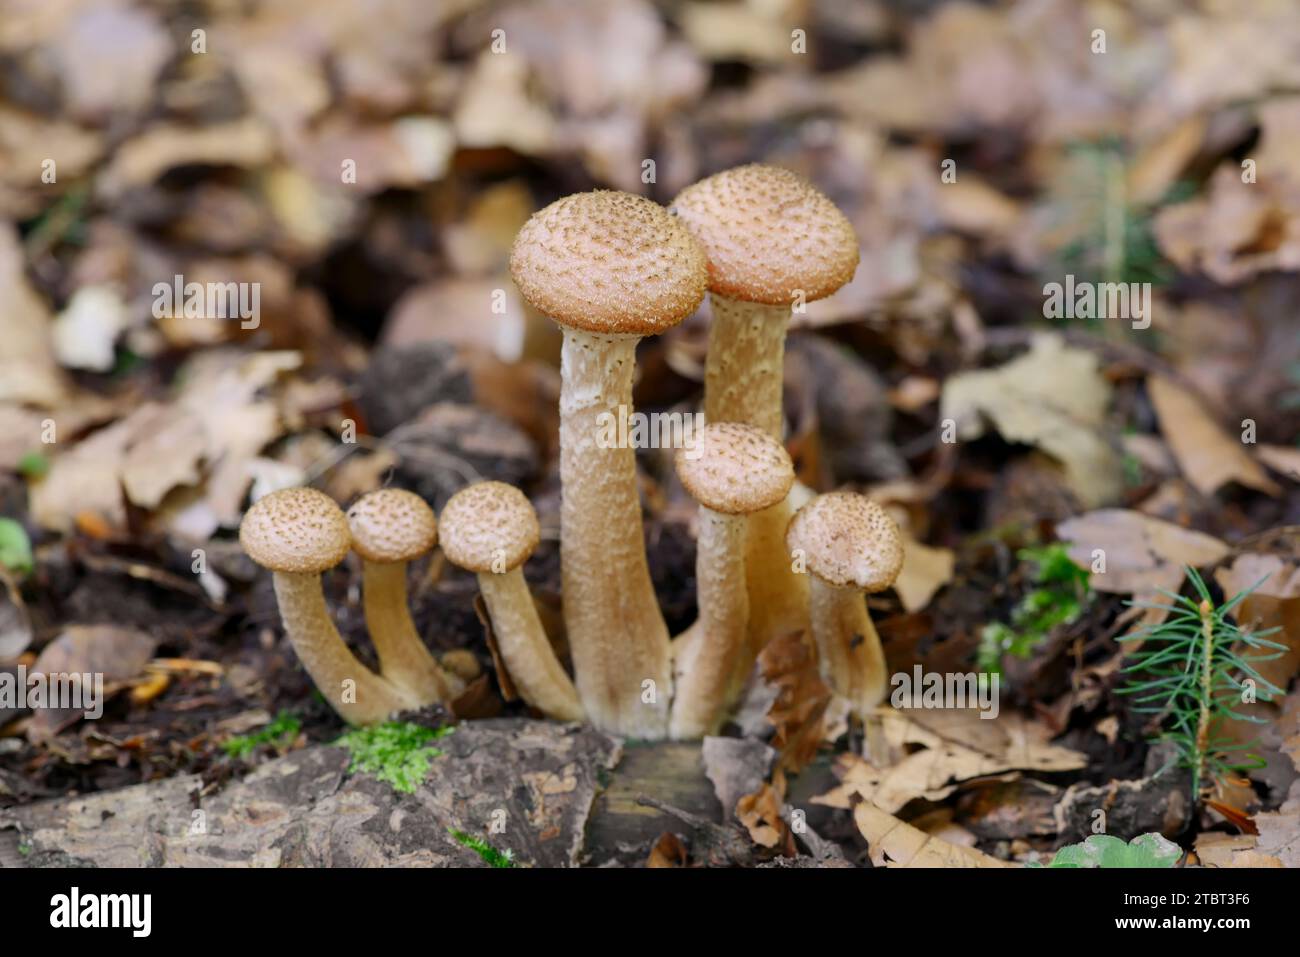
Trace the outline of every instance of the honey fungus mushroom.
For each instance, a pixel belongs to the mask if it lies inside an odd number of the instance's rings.
[[[732,421],[755,425],[780,442],[783,429],[782,405],[784,341],[794,305],[827,297],[851,280],[859,260],[858,242],[851,224],[827,197],[797,173],[771,165],[751,164],[720,172],[681,191],[671,208],[706,250],[712,318],[705,372],[705,412],[708,422]],[[746,570],[750,603],[750,637],[741,665],[746,672],[767,640],[807,624],[808,588],[804,577],[792,573],[781,545],[792,511],[789,498],[750,518]]]
[[[736,661],[745,645],[750,602],[745,587],[745,545],[749,516],[785,499],[794,481],[793,463],[783,446],[760,429],[745,424],[723,422],[706,424],[691,447],[678,450],[675,467],[685,488],[700,505],[696,568],[699,614],[697,623],[679,640],[676,689],[670,730],[673,738],[695,738],[716,732],[726,713]]]
[[[888,681],[882,646],[866,606],[865,595],[891,588],[901,570],[904,554],[899,528],[881,506],[862,495],[849,492],[834,492],[820,495],[802,507],[791,520],[786,537],[790,555],[805,564],[810,580],[810,620],[822,677],[834,691],[848,700],[856,717],[865,718],[885,697]]]
[[[653,201],[622,192],[596,191],[564,197],[533,215],[519,232],[512,250],[510,269],[523,298],[562,327],[560,420],[561,526],[561,569],[564,616],[579,695],[589,719],[600,729],[647,740],[667,735],[671,680],[671,656],[668,632],[653,589],[647,564],[634,449],[602,443],[603,423],[631,414],[636,344],[641,337],[663,333],[695,310],[703,298],[707,275],[703,250],[681,223]]]
[[[529,500],[517,489],[501,482],[487,481],[470,486],[453,495],[442,512],[443,552],[453,564],[477,574],[479,586],[489,613],[498,651],[522,699],[549,717],[571,722],[585,717],[576,689],[554,653],[523,575],[522,566],[539,542],[540,526]]]
[[[280,614],[287,635],[308,674],[331,705],[350,724],[380,723],[397,713],[420,707],[418,697],[371,671],[354,656],[335,627],[324,598],[320,575],[342,561],[352,545],[347,519],[336,503],[322,492],[307,488],[292,488],[270,493],[254,504],[245,515],[240,528],[240,544],[254,562],[271,570]]]
[[[422,641],[409,611],[407,584],[407,564],[425,555],[437,544],[438,526],[434,512],[421,497],[403,489],[385,488],[368,493],[353,504],[347,513],[353,548],[363,562],[363,605],[367,626],[378,655],[382,675],[411,692],[424,704],[444,701],[463,690],[463,682],[442,669]]]

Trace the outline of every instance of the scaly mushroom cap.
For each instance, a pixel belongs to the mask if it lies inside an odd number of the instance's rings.
[[[726,514],[748,514],[773,506],[785,498],[793,484],[794,474],[792,460],[783,445],[756,427],[740,423],[720,422],[709,424],[698,432],[693,446],[679,449],[676,455],[676,468],[683,485],[696,501],[708,508]]]
[[[707,270],[703,251],[687,229],[658,204],[639,196],[617,191],[594,191],[564,197],[534,214],[521,229],[512,248],[510,269],[523,298],[557,323],[591,333],[628,336],[656,335],[677,324],[697,308],[706,290]]]
[[[904,556],[901,535],[895,522],[879,505],[862,495],[849,492],[833,492],[817,496],[795,514],[787,528],[786,543],[791,552],[802,551],[809,571],[832,585],[853,586],[867,592],[878,592],[892,586],[901,570]]]
[[[370,492],[353,504],[347,513],[354,550],[367,561],[378,563],[395,563],[411,561],[427,553],[437,542],[438,525],[434,512],[422,498],[415,494],[401,489],[385,488]]]
[[[737,300],[772,305],[790,305],[800,289],[806,302],[827,297],[852,279],[859,260],[858,241],[850,222],[830,200],[804,178],[789,170],[762,164],[751,164],[718,173],[681,191],[671,208],[703,245],[708,257],[709,291]]]
[[[518,489],[502,482],[488,481],[469,486],[453,495],[443,510],[441,520],[442,547],[447,558],[457,566],[478,573],[508,571],[525,562],[540,540],[540,526],[532,505]]]
[[[273,571],[306,574],[318,574],[337,565],[343,560],[352,544],[346,517],[334,500],[320,491],[309,488],[290,488],[268,494],[254,504],[245,515],[240,528],[240,545],[254,562]]]

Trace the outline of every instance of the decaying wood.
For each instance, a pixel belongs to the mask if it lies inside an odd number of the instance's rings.
[[[0,836],[16,828],[23,862],[30,866],[314,866],[486,866],[482,858],[452,837],[453,829],[481,838],[526,866],[567,866],[577,863],[584,847],[584,833],[603,776],[618,763],[622,747],[616,740],[587,728],[528,720],[467,721],[436,744],[443,752],[414,794],[402,794],[365,773],[348,774],[349,753],[339,746],[313,746],[270,761],[240,780],[204,796],[197,776],[185,775],[114,791],[39,802],[0,812]]]

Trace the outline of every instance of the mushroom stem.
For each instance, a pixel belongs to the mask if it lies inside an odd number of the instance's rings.
[[[369,632],[379,658],[382,675],[392,682],[401,686],[427,704],[445,700],[463,690],[463,683],[442,669],[422,641],[410,614],[407,591],[407,562],[375,562],[363,559],[363,608]]]
[[[667,707],[672,695],[669,636],[654,593],[647,564],[633,448],[600,448],[602,414],[631,414],[636,338],[597,335],[566,327],[563,340],[560,424],[562,498],[561,521],[561,561],[564,614],[580,698],[594,724],[603,730],[645,739],[662,738],[667,731]]]
[[[749,601],[744,586],[744,550],[747,516],[727,515],[702,506],[699,511],[696,570],[699,616],[688,641],[683,643],[678,668],[678,682],[672,711],[671,736],[675,739],[697,738],[717,732],[728,703],[728,690],[738,657],[745,646]]]
[[[818,652],[820,673],[835,692],[849,700],[854,715],[863,719],[885,698],[887,684],[885,659],[878,634],[869,616],[864,593],[855,587],[831,585],[813,575],[810,587],[811,628]]]
[[[284,628],[302,664],[321,692],[340,715],[351,724],[370,724],[384,721],[397,712],[418,708],[421,704],[410,693],[371,671],[356,658],[341,637],[330,616],[318,574],[275,571],[273,580]]]
[[[705,375],[705,411],[707,420],[740,422],[760,428],[778,441],[782,440],[784,342],[792,310],[788,305],[773,306],[739,301],[711,292],[712,323],[710,329]]]
[[[493,636],[511,678],[523,699],[549,717],[566,721],[581,721],[585,715],[576,690],[557,658],[546,635],[520,565],[502,574],[479,573],[478,583],[491,618]]]
[[[761,429],[778,442],[782,441],[784,341],[791,314],[790,306],[746,302],[711,293],[712,317],[705,377],[705,412],[708,422],[738,421]],[[744,682],[760,651],[772,637],[807,627],[808,587],[805,578],[792,570],[783,539],[793,512],[788,496],[783,502],[750,516],[746,544],[746,581],[751,605],[747,641],[736,657],[729,695],[734,695]]]

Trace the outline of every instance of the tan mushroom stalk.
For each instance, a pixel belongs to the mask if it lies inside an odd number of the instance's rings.
[[[540,530],[537,516],[527,498],[516,488],[500,482],[481,482],[460,491],[449,500],[442,514],[443,550],[450,562],[475,573],[489,614],[498,651],[522,699],[549,717],[570,721],[583,720],[584,714],[576,689],[556,657],[542,625],[521,567],[539,542]]]
[[[904,555],[899,527],[879,505],[864,496],[848,492],[834,492],[818,496],[794,514],[785,539],[794,561],[805,565],[809,574],[811,631],[818,651],[820,674],[834,691],[847,699],[855,716],[865,718],[885,698],[888,680],[882,646],[867,609],[864,593],[883,591],[893,585],[901,569]]]
[[[694,311],[704,296],[706,273],[703,252],[683,226],[656,203],[626,193],[599,191],[565,197],[535,214],[520,231],[512,250],[511,271],[524,298],[563,329],[560,411],[561,557],[564,615],[579,694],[592,723],[603,730],[647,740],[666,736],[671,684],[670,640],[653,590],[646,559],[634,450],[610,441],[613,423],[630,414],[637,339],[666,331]]]
[[[672,208],[705,248],[709,261],[709,287],[713,315],[705,374],[705,411],[708,422],[737,421],[760,427],[779,442],[782,438],[784,341],[793,307],[829,296],[852,278],[859,260],[858,243],[851,224],[826,196],[797,174],[777,167],[755,164],[724,171],[683,190]],[[806,580],[791,571],[782,542],[792,511],[788,499],[751,518],[748,533],[747,578],[751,605],[749,646],[739,662],[743,677],[766,642],[777,635],[807,626],[808,590]]]
[[[418,708],[421,703],[409,692],[369,670],[352,654],[335,627],[325,602],[319,575],[342,561],[352,544],[346,517],[331,498],[311,488],[294,488],[271,493],[254,504],[245,515],[240,530],[240,544],[254,562],[272,571],[283,626],[302,664],[326,699],[345,720],[355,725],[382,722],[398,712]]]
[[[745,587],[745,541],[749,516],[785,499],[794,481],[792,461],[782,444],[754,426],[724,422],[708,424],[698,435],[693,448],[678,451],[675,466],[685,488],[699,503],[696,573],[699,616],[689,638],[679,644],[676,690],[671,717],[671,736],[680,740],[716,733],[730,703],[729,692],[737,660],[745,646],[750,602]]]
[[[400,489],[384,488],[363,496],[346,512],[354,550],[363,561],[363,605],[369,634],[377,652],[382,675],[409,691],[425,705],[446,700],[463,690],[463,682],[441,668],[420,638],[409,609],[407,586],[407,564],[428,553],[437,544],[437,520],[433,511],[420,496]]]

